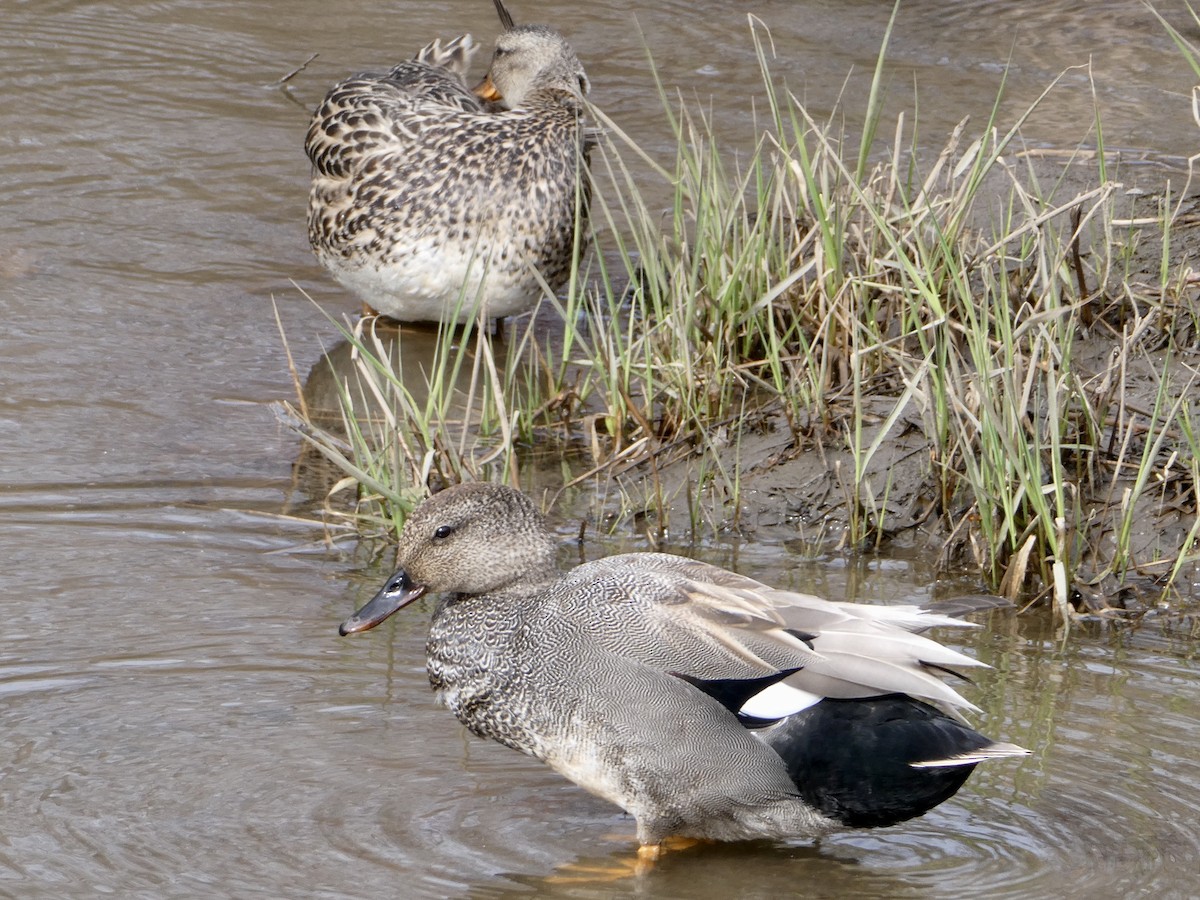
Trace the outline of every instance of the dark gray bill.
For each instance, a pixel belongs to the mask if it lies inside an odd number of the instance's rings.
[[[342,636],[371,629],[385,620],[395,612],[422,596],[426,591],[426,586],[413,583],[404,570],[400,570],[392,575],[376,595],[340,625],[339,632]]]

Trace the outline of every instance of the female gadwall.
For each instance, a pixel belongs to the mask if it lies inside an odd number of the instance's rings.
[[[599,559],[559,574],[554,536],[529,498],[507,487],[477,483],[448,488],[419,505],[404,527],[397,553],[401,566],[375,597],[341,626],[342,635],[369,629],[428,591],[445,594],[435,609],[427,645],[429,678],[439,697],[468,729],[539,759],[572,781],[628,810],[637,820],[640,855],[653,858],[671,836],[724,840],[815,836],[842,826],[885,826],[921,814],[955,793],[979,761],[1028,753],[1013,744],[993,742],[965,725],[956,709],[977,709],[940,680],[946,670],[983,664],[914,632],[963,622],[914,607],[878,607],[828,601],[774,588],[715,566],[672,555],[638,552]]]
[[[309,204],[309,240],[321,263],[370,308],[400,321],[465,321],[476,317],[497,318],[529,311],[547,287],[558,291],[570,276],[578,212],[585,217],[589,198],[586,174],[590,144],[582,118],[588,80],[572,48],[557,32],[540,25],[516,26],[497,0],[505,30],[498,39],[488,75],[472,94],[462,79],[477,46],[468,34],[443,45],[437,40],[384,74],[358,74],[333,87],[314,114],[304,145],[314,167]]]

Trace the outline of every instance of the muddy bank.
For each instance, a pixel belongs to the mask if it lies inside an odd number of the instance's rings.
[[[1077,236],[1071,263],[1061,273],[1085,299],[1068,311],[1075,325],[1068,357],[1047,356],[1037,364],[1070,377],[1069,405],[1056,408],[1063,420],[1084,411],[1095,420],[1087,442],[1063,446],[1061,484],[1067,495],[1058,544],[1070,555],[1070,578],[1062,613],[1107,616],[1194,609],[1196,598],[1197,475],[1195,430],[1200,429],[1200,403],[1190,395],[1200,364],[1197,278],[1188,263],[1200,254],[1200,217],[1196,198],[1178,199],[1191,185],[1186,173],[1141,161],[1131,165],[1114,154],[1107,164],[1125,178],[1106,186],[1115,196],[1110,229],[1099,233],[1063,212]],[[798,423],[770,413],[719,424],[709,439],[728,448],[723,456],[739,496],[713,497],[707,508],[724,510],[705,525],[769,540],[801,540],[817,550],[917,550],[936,553],[947,571],[984,571],[984,585],[1023,603],[1050,598],[1053,587],[1016,545],[1003,554],[983,545],[978,505],[961,489],[963,460],[941,458],[932,434],[930,398],[882,377],[855,400],[849,389],[823,407],[823,416]],[[706,488],[683,462],[688,454],[676,447],[667,460],[652,458],[620,472],[622,491],[651,510],[667,496],[671,523],[695,522],[696,494]],[[1042,153],[1023,158],[1035,181],[1054,182],[1058,197],[1085,196],[1098,189],[1094,156]],[[1026,408],[1023,428],[1032,436],[1056,411],[1034,401]],[[990,185],[998,202],[1012,186],[1001,176]],[[986,569],[1000,562],[1007,570],[989,580]],[[1120,259],[1120,271],[1102,265],[1103,259]],[[1031,313],[1014,303],[1013,320]],[[1049,474],[1042,483],[1047,494],[1054,486]]]

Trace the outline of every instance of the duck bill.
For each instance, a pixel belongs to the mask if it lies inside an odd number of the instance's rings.
[[[389,579],[387,584],[367,603],[341,624],[339,634],[344,635],[366,631],[380,624],[393,614],[425,594],[426,586],[413,584],[404,573]]]
[[[477,85],[472,90],[474,94],[484,100],[492,102],[499,102],[502,98],[502,96],[493,83],[489,74]]]

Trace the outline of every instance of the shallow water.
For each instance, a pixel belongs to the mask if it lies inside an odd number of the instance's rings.
[[[355,307],[312,263],[303,232],[307,169],[301,146],[308,110],[341,74],[386,63],[435,35],[472,28],[486,42],[495,32],[488,3],[457,3],[449,13],[415,3],[52,2],[8,2],[0,32],[0,279],[0,526],[5,613],[0,632],[0,896],[382,896],[623,895],[634,885],[568,885],[562,866],[628,859],[631,822],[510,750],[472,740],[430,699],[421,664],[425,618],[419,608],[368,635],[339,640],[336,624],[372,591],[387,569],[365,550],[328,550],[318,529],[292,518],[294,439],[275,424],[268,404],[293,392],[271,305],[274,297],[302,374],[337,337],[304,290],[336,316]],[[1198,675],[1192,634],[1081,628],[1062,650],[1040,617],[996,614],[965,645],[998,668],[969,693],[986,710],[981,729],[1035,749],[1032,758],[979,771],[957,798],[920,820],[880,832],[839,835],[821,843],[710,848],[670,856],[636,888],[644,896],[1189,896],[1195,893]],[[907,3],[893,42],[891,90],[899,108],[917,80],[922,131],[933,151],[962,115],[986,116],[1011,54],[1007,113],[1024,108],[1060,69],[1092,60],[1107,142],[1167,162],[1194,151],[1187,68],[1140,3],[939,3]],[[890,4],[767,2],[754,8],[773,31],[781,75],[824,116],[847,79],[847,110],[858,110]],[[669,2],[635,8],[665,82],[712,95],[718,123],[735,135],[751,118],[744,99],[758,81],[742,7]],[[513,3],[518,18],[552,20],[571,36],[590,71],[597,100],[651,148],[667,146],[627,3],[571,7]],[[925,600],[935,587],[921,560],[802,560],[780,546],[750,546],[716,560],[800,589],[872,602]],[[1093,117],[1090,88],[1072,71],[1026,130],[1030,142],[1056,148],[1084,142]],[[274,83],[316,51],[322,54],[283,88]]]

